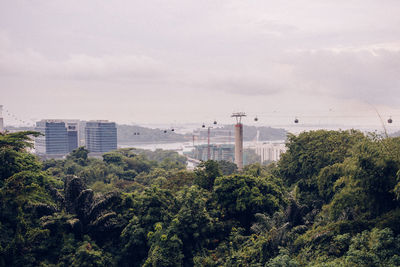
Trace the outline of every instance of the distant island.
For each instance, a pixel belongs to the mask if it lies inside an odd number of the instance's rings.
[[[136,125],[117,125],[117,132],[118,144],[146,143],[159,142],[183,142],[188,140],[184,135],[176,133],[170,129],[154,129],[140,126]]]
[[[257,137],[257,131],[259,131],[259,140],[262,141],[266,141],[285,140],[287,135],[287,131],[285,129],[279,128],[274,128],[267,126],[255,127],[257,126],[249,126],[244,124],[243,130],[244,140],[245,141],[251,141],[256,139]],[[233,134],[234,132],[234,125],[224,125],[223,128],[229,130],[231,130]]]
[[[177,133],[171,129],[150,128],[137,125],[131,125],[117,124],[117,132],[118,144],[133,144],[163,142],[167,143],[170,142],[180,142],[191,141],[193,134],[189,133],[183,134]],[[257,139],[257,131],[259,131],[259,140],[264,141],[285,140],[287,133],[285,129],[262,126],[260,127],[244,125],[244,141],[251,141]],[[211,130],[212,132],[216,130],[230,132],[233,140],[234,136],[234,124],[230,125],[222,125]],[[25,127],[7,126],[6,130],[11,132],[35,130],[35,127]]]
[[[154,129],[133,125],[117,125],[118,135],[118,144],[137,143],[166,142],[178,142],[191,141],[194,135],[198,135],[199,130],[203,131],[203,136],[206,129],[197,129],[197,132],[191,133],[181,134],[171,131],[171,129],[163,130],[165,129]],[[263,126],[261,127],[250,126],[244,125],[244,141],[251,141],[257,139],[257,131],[259,131],[259,140],[263,141],[286,140],[287,130]],[[230,131],[233,141],[234,135],[234,125],[222,125],[211,129],[211,138],[217,138],[221,132],[225,132],[227,135]]]

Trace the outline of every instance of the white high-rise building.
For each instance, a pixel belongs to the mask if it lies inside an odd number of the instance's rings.
[[[86,122],[85,130],[86,142],[86,147],[90,152],[95,153],[103,153],[118,149],[117,148],[117,130],[115,122],[109,122],[105,120],[101,120],[99,121],[92,121]]]
[[[37,154],[42,155],[50,155],[57,156],[61,157],[71,152],[78,147],[78,132],[79,120],[42,120],[35,123],[36,124],[35,130],[43,134],[35,138],[35,149]]]
[[[255,150],[256,154],[260,156],[261,160],[261,163],[266,162],[277,161],[279,160],[282,153],[284,153],[287,149],[285,145],[285,143],[281,143],[265,142],[264,143],[260,143],[256,144]]]

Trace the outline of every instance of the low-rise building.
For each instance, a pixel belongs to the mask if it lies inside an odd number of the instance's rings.
[[[210,157],[209,159],[218,161],[223,160],[233,162],[234,160],[234,145],[230,144],[210,144]],[[204,145],[197,145],[193,151],[193,158],[204,161],[208,160],[208,145],[206,144],[202,144]]]

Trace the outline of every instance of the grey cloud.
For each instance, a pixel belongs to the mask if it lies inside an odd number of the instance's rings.
[[[143,104],[142,108],[166,110],[171,106],[196,110],[202,114],[204,110],[203,104],[196,106],[191,101],[202,98],[204,102],[214,99],[214,109],[224,112],[236,103],[244,110],[253,108],[258,100],[259,105],[276,105],[283,109],[302,109],[305,103],[320,107],[326,103],[345,100],[366,101],[393,104],[399,99],[399,44],[391,48],[384,46],[365,47],[381,42],[399,42],[399,0],[387,0],[384,5],[380,2],[371,0],[333,1],[309,0],[255,1],[226,0],[218,1],[211,0],[131,1],[127,0],[103,1],[96,0],[80,1],[0,1],[0,79],[2,98],[18,108],[21,104],[19,95],[30,93],[32,97],[45,94],[52,98],[55,110],[63,111],[61,107],[66,98],[83,100],[74,102],[85,113],[85,109],[94,91],[97,96],[96,100],[104,104],[110,99],[117,103],[129,100],[126,106],[131,108],[130,101],[137,98]],[[91,109],[94,113],[103,111],[103,107],[96,108],[94,100]],[[35,101],[39,107],[47,100],[38,97]],[[109,109],[121,107],[114,103]],[[120,111],[115,117],[128,113]]]
[[[250,73],[243,70],[241,72],[236,70],[231,72],[221,71],[199,77],[199,82],[193,86],[199,87],[217,92],[220,91],[231,94],[246,96],[267,96],[282,93],[287,89],[289,81],[280,79],[278,79],[286,74],[281,70],[271,70],[271,68],[265,68],[264,73],[260,70]]]
[[[300,52],[292,58],[292,63],[294,67],[294,75],[305,84],[306,84],[310,93],[314,92],[342,98],[351,98],[363,101],[384,104],[391,104],[398,103],[399,98],[400,80],[400,46],[398,49],[378,48],[366,48],[356,49],[352,48],[344,49],[327,49],[304,52]]]
[[[221,90],[226,92],[231,93],[242,95],[268,95],[275,94],[281,90],[280,85],[276,84],[272,81],[265,81],[259,80],[261,79],[256,80],[250,77],[233,77],[231,78],[215,80],[206,83],[206,86],[214,90],[219,91]]]
[[[300,29],[295,26],[290,24],[286,24],[278,22],[278,21],[266,18],[260,18],[262,19],[254,20],[253,22],[254,26],[258,29],[260,33],[273,35],[277,37],[279,37],[291,34],[297,33]]]
[[[110,55],[92,56],[85,54],[73,54],[65,59],[50,59],[40,53],[30,49],[17,50],[5,45],[5,42],[0,42],[0,76],[39,77],[45,77],[53,79],[92,80],[149,80],[164,77],[169,70],[164,64],[148,56],[131,54],[123,55]]]
[[[165,66],[161,63],[149,57],[141,55],[106,55],[94,57],[83,54],[79,55],[73,55],[67,60],[61,63],[60,66],[61,70],[65,70],[65,77],[75,79],[96,79],[100,80],[105,79],[125,79],[129,80],[142,79],[150,79],[159,78],[165,74],[166,70]]]

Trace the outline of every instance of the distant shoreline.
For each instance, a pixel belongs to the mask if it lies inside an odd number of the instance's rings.
[[[125,145],[123,146],[130,145],[141,145],[158,144],[167,144],[178,143],[182,143],[189,142],[188,140],[178,141],[173,141],[169,140],[171,141],[152,141],[134,142],[126,141],[125,143],[124,141],[122,142],[118,141],[117,144],[120,145]]]

